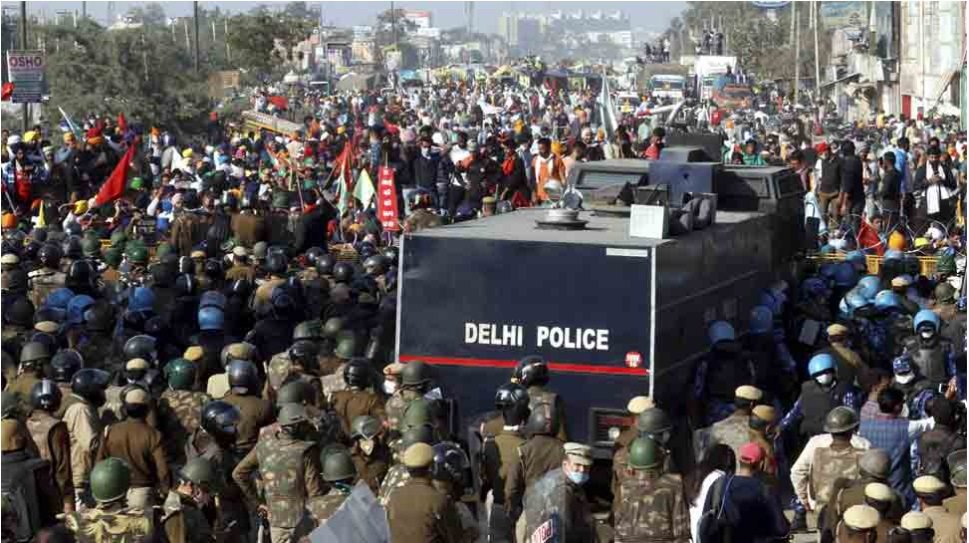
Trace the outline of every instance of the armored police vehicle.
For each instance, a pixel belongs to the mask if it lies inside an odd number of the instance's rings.
[[[548,228],[546,209],[525,209],[405,235],[401,242],[397,355],[402,363],[421,360],[435,367],[436,379],[456,401],[456,428],[467,428],[479,414],[493,410],[495,388],[508,381],[519,358],[536,353],[548,360],[551,376],[550,388],[565,398],[568,438],[594,445],[599,458],[611,458],[611,446],[619,430],[632,422],[624,407],[632,396],[649,394],[667,406],[681,405],[691,390],[689,383],[694,361],[708,349],[707,323],[717,319],[732,321],[741,331],[759,294],[796,248],[802,196],[796,174],[785,168],[726,167],[712,162],[651,163],[644,161],[606,161],[579,165],[570,184],[589,193],[641,191],[643,186],[687,184],[691,189],[716,194],[720,200],[713,225],[668,239],[631,237],[629,214],[581,210],[572,230]],[[704,157],[703,153],[686,152],[686,157]],[[595,207],[588,197],[583,207]]]

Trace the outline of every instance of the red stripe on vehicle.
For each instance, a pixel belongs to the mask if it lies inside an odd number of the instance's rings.
[[[399,360],[403,363],[419,360],[434,365],[492,368],[514,368],[518,363],[513,360],[429,356],[406,355],[400,355]],[[649,374],[649,369],[641,367],[637,368],[607,366],[586,364],[563,363],[549,362],[549,368],[554,371],[574,373],[617,375],[645,376]]]

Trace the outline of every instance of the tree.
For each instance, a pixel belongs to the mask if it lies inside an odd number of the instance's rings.
[[[233,64],[250,72],[254,72],[258,78],[266,78],[285,71],[281,64],[292,59],[292,49],[300,42],[308,38],[316,24],[310,19],[292,15],[286,11],[274,13],[264,6],[260,6],[245,14],[241,14],[231,18],[230,25],[229,44],[233,53]]]

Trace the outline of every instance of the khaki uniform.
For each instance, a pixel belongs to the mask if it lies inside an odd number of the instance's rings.
[[[443,543],[460,541],[462,531],[461,522],[453,502],[443,493],[433,487],[430,480],[425,477],[413,477],[391,494],[387,508],[387,518],[390,528],[391,540],[395,543]]]
[[[944,500],[943,505],[948,512],[956,514],[961,514],[967,512],[967,507],[966,488],[955,488],[955,495]]]
[[[41,410],[34,410],[25,422],[34,442],[37,446],[41,458],[50,462],[55,483],[65,504],[73,504],[75,495],[71,462],[70,437],[66,424],[62,421]]]
[[[116,457],[125,461],[131,469],[130,496],[132,490],[143,488],[159,490],[163,495],[167,493],[171,483],[168,465],[162,446],[163,439],[162,434],[142,420],[130,418],[108,426],[104,431],[104,437],[98,452],[97,461],[110,457]]]
[[[684,495],[683,482],[679,475],[671,474],[663,474],[657,470],[635,470],[623,480],[621,494],[623,498],[618,503],[614,502],[615,524],[615,539],[617,543],[628,542],[655,542],[664,541],[689,542],[691,535],[690,520],[688,508]]]
[[[47,297],[53,291],[64,287],[66,282],[66,274],[56,270],[46,268],[42,268],[28,273],[28,282],[30,289],[29,297],[36,308],[40,308]]]
[[[161,520],[168,543],[209,543],[214,540],[212,530],[208,521],[194,500],[175,491],[171,491],[164,502],[163,506],[165,517]]]
[[[70,445],[73,482],[76,489],[86,488],[90,472],[93,468],[95,460],[102,438],[102,426],[96,410],[88,401],[76,395],[72,395],[76,400],[66,411],[63,418],[70,436]]]
[[[259,440],[255,447],[237,464],[232,476],[252,506],[262,503],[252,476],[257,469],[263,482],[262,488],[268,510],[272,543],[294,541],[301,535],[296,529],[305,524],[305,509],[308,500],[323,496],[325,492],[322,480],[318,447],[314,443],[295,439],[282,430]]]
[[[188,437],[200,426],[201,407],[212,399],[205,394],[200,392],[170,389],[163,392],[158,402],[158,409],[159,427],[166,438],[165,445],[167,457],[172,464],[183,464],[185,460],[184,453]]]
[[[520,508],[527,489],[534,483],[550,471],[560,468],[565,457],[563,443],[555,437],[542,435],[534,435],[518,448],[518,460],[510,465],[504,490],[506,507],[516,510]]]
[[[33,386],[43,378],[41,374],[30,371],[21,374],[9,382],[5,391],[15,393],[19,395],[23,405],[29,407],[30,397],[30,393]],[[23,411],[29,411],[29,408]]]
[[[949,513],[943,506],[928,506],[923,508],[922,512],[932,519],[932,527],[935,533],[934,543],[959,543],[962,541],[960,536],[961,530],[961,514]]]
[[[351,456],[357,472],[357,481],[364,480],[376,496],[380,493],[381,485],[388,473],[391,458],[390,451],[385,444],[377,442],[371,456],[366,456],[356,446],[352,451]]]
[[[385,507],[388,505],[390,497],[394,490],[403,486],[409,479],[409,473],[403,465],[398,463],[391,466],[388,471],[381,484],[378,495],[379,502]]]
[[[247,451],[256,445],[260,428],[271,423],[274,417],[272,402],[256,396],[243,396],[230,392],[222,399],[240,410],[240,419],[237,427],[236,446],[243,450]]]
[[[349,435],[353,420],[360,416],[371,416],[383,421],[386,417],[383,399],[371,390],[353,390],[335,391],[330,398],[330,404],[333,411],[339,416],[344,433]]]
[[[518,452],[519,447],[525,444],[524,436],[520,431],[512,430],[506,430],[503,426],[497,435],[486,435],[483,445],[481,474],[482,473],[482,490],[488,493],[490,500],[486,500],[486,507],[490,507],[488,514],[488,531],[491,541],[510,541],[513,536],[513,527],[506,508],[505,488],[511,466],[519,461]]]
[[[250,213],[239,213],[232,216],[230,223],[230,227],[236,238],[243,245],[250,248],[258,242],[266,240],[266,222],[263,216]]]
[[[67,515],[65,519],[65,524],[68,529],[73,532],[78,542],[83,543],[137,543],[147,540],[152,531],[152,517],[150,513],[138,508],[126,508],[116,502],[111,504],[103,504],[80,512]]]
[[[251,266],[240,265],[236,264],[226,271],[225,276],[226,280],[231,281],[242,280],[246,280],[250,282],[253,282],[255,278],[255,269]]]

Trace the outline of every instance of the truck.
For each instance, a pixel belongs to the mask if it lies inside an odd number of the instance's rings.
[[[473,221],[403,235],[400,247],[396,356],[402,364],[422,360],[434,369],[436,382],[454,399],[452,428],[471,443],[481,418],[493,411],[495,389],[509,380],[518,360],[534,353],[548,360],[552,388],[565,399],[568,438],[592,445],[597,459],[610,460],[614,438],[634,421],[624,408],[631,397],[648,394],[674,412],[684,409],[696,362],[708,348],[707,324],[724,318],[743,331],[750,309],[757,303],[760,290],[785,268],[786,251],[797,244],[801,191],[796,174],[788,168],[744,168],[706,162],[674,164],[659,168],[650,162],[625,160],[578,164],[568,183],[581,192],[620,192],[622,188],[674,183],[693,175],[698,183],[710,183],[719,200],[715,224],[672,239],[632,237],[629,214],[580,211],[585,228],[568,231],[542,228],[545,209],[521,209]],[[790,223],[776,221],[791,214]]]
[[[651,95],[654,90],[658,88],[662,91],[670,91],[674,86],[672,81],[683,81],[683,87],[682,88],[685,92],[687,77],[689,74],[689,67],[681,64],[669,63],[654,63],[642,65],[636,77],[638,89],[641,93]],[[670,89],[663,89],[665,80],[671,82]],[[681,93],[680,100],[684,96]]]
[[[731,73],[735,72],[737,65],[737,57],[730,56],[702,55],[696,57],[693,67],[693,71],[696,85],[696,94],[699,98],[704,100],[711,99],[720,78],[729,72]]]
[[[649,84],[650,94],[653,98],[658,100],[667,99],[676,102],[681,101],[686,97],[687,89],[687,80],[686,76],[681,75],[659,74],[650,77]]]

